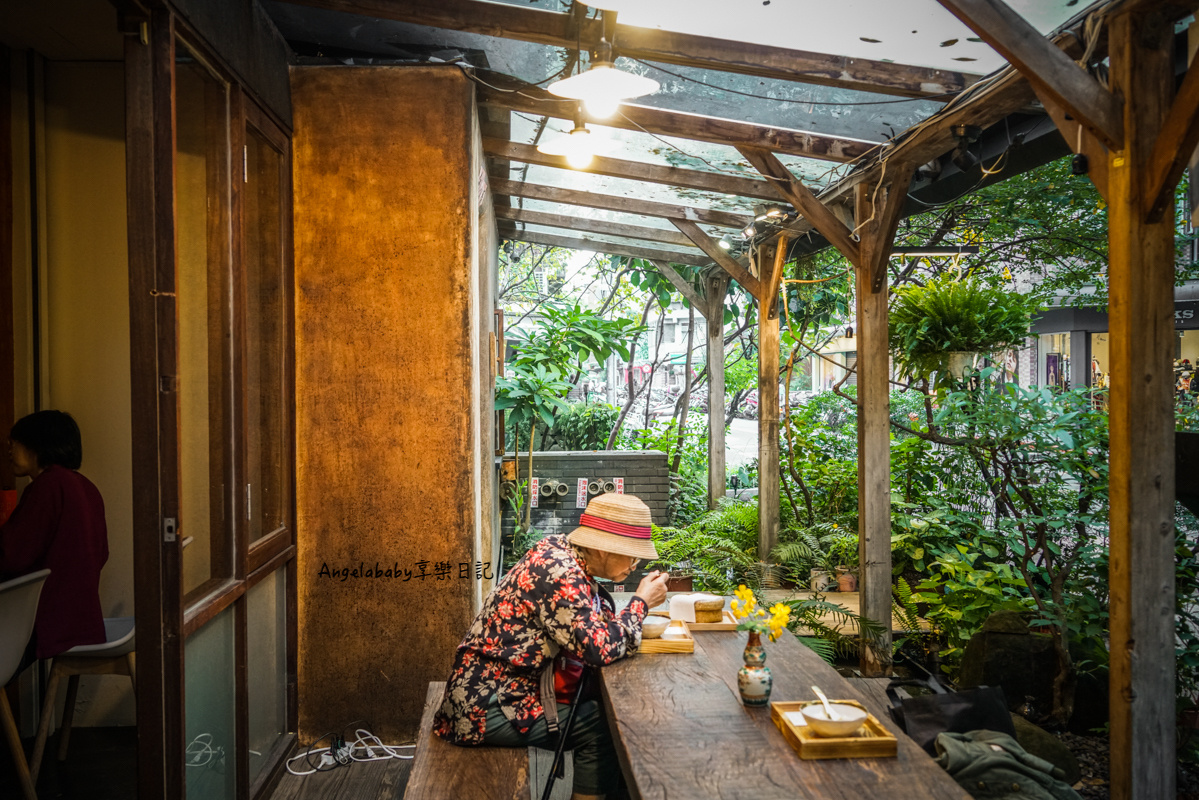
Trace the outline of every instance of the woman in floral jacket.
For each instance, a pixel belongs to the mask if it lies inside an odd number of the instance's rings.
[[[458,650],[434,728],[438,735],[457,744],[553,748],[557,741],[557,716],[566,713],[584,666],[600,667],[636,652],[640,644],[642,623],[650,608],[666,600],[665,575],[654,572],[644,577],[628,606],[617,614],[611,597],[594,579],[624,580],[641,560],[658,557],[650,539],[650,510],[639,498],[615,493],[594,497],[581,517],[580,526],[567,536],[549,536],[537,544],[507,573],[487,599]],[[574,751],[574,799],[602,798],[617,788],[619,769],[601,703],[594,699],[580,703],[566,745]]]

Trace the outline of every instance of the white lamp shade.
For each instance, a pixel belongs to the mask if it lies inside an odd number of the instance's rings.
[[[558,96],[579,100],[587,106],[589,113],[599,117],[611,116],[622,100],[638,97],[655,92],[660,87],[657,81],[616,69],[610,62],[596,62],[585,72],[555,83],[548,87],[549,91]]]

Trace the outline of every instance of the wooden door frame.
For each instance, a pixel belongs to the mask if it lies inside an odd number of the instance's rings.
[[[184,647],[187,636],[230,606],[235,617],[235,679],[236,797],[243,799],[268,793],[295,738],[288,735],[272,750],[270,762],[252,786],[248,782],[247,719],[246,592],[279,569],[286,569],[287,705],[286,725],[293,732],[297,725],[295,528],[294,283],[292,256],[290,131],[266,110],[251,103],[226,65],[167,8],[155,8],[142,18],[126,16],[126,160],[129,272],[135,609],[139,636],[139,679],[136,689],[138,737],[138,796],[145,799],[184,797],[185,712]],[[289,472],[286,533],[263,541],[264,547],[248,550],[233,529],[233,570],[227,584],[191,608],[185,608],[182,587],[182,549],[179,535],[180,479],[175,191],[175,52],[180,38],[214,64],[229,83],[229,143],[231,155],[244,145],[246,124],[271,132],[273,143],[284,143],[282,190],[285,307],[284,383]],[[230,254],[235,308],[230,320],[235,342],[227,391],[237,393],[229,410],[235,438],[244,430],[244,306],[244,267],[240,262],[240,159],[232,158],[230,208]],[[235,479],[244,475],[244,441],[234,442],[231,468]],[[231,489],[234,519],[244,508],[237,492]]]

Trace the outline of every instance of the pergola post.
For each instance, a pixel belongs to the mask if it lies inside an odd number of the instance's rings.
[[[725,493],[727,464],[726,455],[724,414],[725,410],[724,329],[724,300],[728,285],[728,277],[719,273],[705,278],[707,308],[704,315],[707,321],[707,353],[709,376],[708,426],[708,509],[715,509]]]
[[[779,376],[780,321],[777,297],[786,255],[787,239],[783,233],[774,244],[772,254],[764,247],[759,260],[758,320],[759,324],[758,417],[759,486],[758,491],[759,522],[758,553],[759,561],[765,563],[778,543],[780,506],[779,395],[778,382]]]
[[[1109,309],[1111,366],[1109,487],[1110,739],[1111,795],[1114,800],[1145,800],[1175,796],[1174,526],[1173,289],[1175,269],[1173,191],[1199,140],[1199,71],[1193,64],[1174,96],[1173,22],[1186,9],[1149,0],[1128,3],[1107,19],[1110,89],[1104,87],[1037,34],[1029,24],[998,0],[939,0],[1025,74],[1070,146],[1088,158],[1090,176],[1109,206]]]
[[[708,418],[709,439],[708,444],[708,509],[715,509],[725,492],[726,478],[726,464],[724,418],[724,343],[723,339],[724,299],[727,292],[729,277],[719,269],[701,279],[704,290],[700,293],[679,275],[669,263],[653,259],[653,264],[707,321],[707,358],[710,384]]]
[[[858,446],[859,584],[861,617],[879,624],[878,636],[861,638],[860,670],[865,677],[882,677],[891,674],[892,621],[889,388],[890,366],[888,342],[888,297],[887,268],[902,205],[913,172],[909,166],[893,167],[892,183],[879,187],[864,184],[857,186],[856,215],[859,222],[859,257],[855,263],[855,287],[858,348],[857,362]]]
[[[1175,796],[1174,610],[1174,461],[1173,354],[1174,218],[1172,200],[1157,221],[1146,220],[1155,189],[1150,183],[1154,145],[1169,106],[1173,82],[1170,20],[1123,13],[1110,21],[1109,46],[1113,92],[1124,95],[1124,151],[1113,151],[1108,163],[1109,243],[1109,311],[1112,371],[1110,402],[1110,530],[1109,575],[1110,631],[1111,786],[1113,798],[1159,798]]]

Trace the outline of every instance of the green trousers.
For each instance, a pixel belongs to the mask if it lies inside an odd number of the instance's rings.
[[[598,701],[586,701],[579,705],[566,745],[573,753],[573,793],[594,795],[606,795],[614,793],[618,787],[620,770],[613,743],[601,705]],[[490,746],[515,747],[538,747],[554,751],[558,741],[557,734],[550,734],[544,715],[523,734],[505,716],[494,699],[488,707],[485,723],[484,744]],[[569,704],[558,704],[559,725],[565,726],[570,710]],[[534,787],[536,796],[540,795],[540,788]]]

